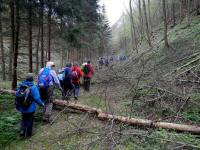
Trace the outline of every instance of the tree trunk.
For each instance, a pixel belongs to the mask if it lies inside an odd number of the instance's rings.
[[[175,11],[175,4],[174,0],[171,1],[172,7],[172,16],[173,28],[176,24],[176,20]]]
[[[61,57],[60,66],[62,69],[64,62],[64,50],[62,48],[61,53]]]
[[[150,0],[148,0],[148,14],[149,26],[150,36],[152,32],[152,27],[151,14],[151,10],[150,6],[151,6]]]
[[[2,12],[0,12],[0,39],[1,47],[0,45],[1,49],[2,63],[2,79],[5,80],[6,80],[5,64],[4,47],[3,40],[2,23]]]
[[[196,15],[200,15],[200,1],[198,0],[196,0]]]
[[[48,0],[49,5],[48,16],[48,47],[47,52],[48,50],[48,61],[50,61],[51,57],[51,22],[52,8],[52,4],[51,0]]]
[[[184,17],[184,1],[182,0],[180,0],[180,20],[181,22]]]
[[[20,24],[19,9],[19,1],[17,0],[15,1],[16,5],[16,31],[14,28],[15,32],[14,33],[16,34],[12,35],[14,38],[14,51],[13,66],[13,78],[12,85],[12,89],[16,89],[17,85],[17,67],[18,51],[18,44],[19,36]],[[14,8],[14,5],[13,6]],[[15,25],[14,26],[15,28]]]
[[[143,0],[143,4],[144,14],[146,27],[146,31],[148,43],[151,48],[152,46],[150,37],[149,26],[147,16],[146,7],[145,0]]]
[[[163,15],[164,27],[164,37],[165,45],[168,49],[169,47],[167,34],[167,24],[166,11],[166,7],[165,3],[166,5],[165,0],[162,0],[163,11]]]
[[[39,70],[39,53],[40,39],[40,28],[41,22],[40,24],[40,19],[39,17],[39,21],[38,32],[37,40],[36,49],[36,72],[40,71]]]
[[[131,28],[131,37],[132,41],[131,39],[132,43],[132,48],[135,49],[138,54],[137,43],[137,39],[135,29],[136,31],[134,22],[133,17],[132,4],[132,0],[130,0],[129,3],[130,10],[130,14]]]
[[[143,34],[143,20],[142,13],[141,4],[141,0],[138,0],[139,16],[139,23],[140,37],[140,38],[142,42]]]
[[[187,16],[188,26],[190,26],[191,21],[190,10],[191,0],[187,0]]]
[[[44,28],[43,23],[44,9],[44,1],[42,0],[40,0],[40,13],[41,27],[41,68],[45,67],[44,66]]]
[[[111,114],[103,113],[101,109],[94,108],[86,106],[86,105],[70,103],[62,100],[54,100],[54,102],[53,102],[55,105],[67,107],[72,109],[79,110],[79,111],[89,113],[96,116],[98,119],[103,120],[113,120],[120,123],[124,123],[130,125],[134,125],[146,127],[150,127],[159,128],[168,129],[185,132],[189,132],[195,134],[200,134],[200,127],[189,125],[179,124],[164,122],[155,122],[151,120],[135,118],[131,118],[122,116],[119,116]]]
[[[10,55],[11,55],[9,59],[9,78],[10,82],[12,80],[13,72],[13,61],[14,55],[13,57],[14,53],[14,45],[15,35],[14,37],[15,33],[15,29],[14,20],[15,22],[14,16],[15,18],[14,11],[14,1],[10,1],[10,19],[11,23],[10,21],[11,25],[10,23],[11,29],[11,37],[10,41],[11,39],[10,44]]]
[[[126,33],[125,28],[126,30],[125,21],[125,14],[123,14],[123,40],[124,38],[123,43],[123,47],[125,51],[127,48],[127,44]],[[91,56],[90,55],[90,57],[91,57]]]
[[[29,47],[29,72],[32,73],[33,72],[32,61],[32,4],[31,0],[29,0],[28,3],[29,7],[28,5],[28,35],[29,45],[28,43]]]

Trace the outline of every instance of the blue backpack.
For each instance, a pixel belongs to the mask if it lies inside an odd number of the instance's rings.
[[[66,67],[63,73],[65,74],[63,76],[65,80],[71,80],[72,78],[72,69],[67,67],[67,69]]]
[[[44,70],[39,74],[38,81],[38,87],[43,88],[48,88],[50,83],[52,82],[52,77],[50,73],[51,69],[49,68],[44,68]]]
[[[31,86],[29,86],[25,84],[21,84],[18,89],[16,93],[15,102],[16,108],[18,109],[19,107],[28,108],[30,106],[33,101],[33,97],[31,91]]]

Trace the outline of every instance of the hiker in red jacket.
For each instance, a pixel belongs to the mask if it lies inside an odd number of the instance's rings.
[[[75,63],[72,68],[72,83],[73,83],[75,88],[74,91],[74,96],[75,100],[78,100],[78,98],[80,91],[80,79],[83,75],[83,74],[80,68],[77,63]]]
[[[94,72],[93,66],[92,66],[90,61],[88,61],[87,64],[85,64],[83,68],[83,71],[84,75],[83,73],[84,81],[84,89],[87,91],[91,90],[90,89],[90,83],[93,76]]]

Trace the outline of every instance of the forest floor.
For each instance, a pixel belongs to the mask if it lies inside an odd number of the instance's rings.
[[[188,134],[189,133],[178,133],[161,129],[142,128],[130,126],[123,124],[116,124],[111,121],[101,121],[90,115],[67,109],[63,112],[63,108],[58,108],[53,111],[53,118],[59,116],[52,125],[42,122],[42,110],[39,108],[35,115],[34,130],[34,136],[28,139],[21,139],[19,136],[19,130],[20,114],[15,109],[13,103],[15,98],[11,95],[0,95],[0,149],[14,149],[18,150],[27,149],[33,150],[42,149],[46,150],[55,149],[91,149],[130,149],[175,149],[173,148],[182,149],[200,149],[200,136]],[[82,90],[79,103],[88,105],[93,107],[100,108],[104,111],[108,111],[106,101],[104,101],[98,96],[95,85],[93,85],[93,90],[89,93],[87,93]],[[111,100],[110,105],[114,111],[121,110],[125,107],[123,103],[117,103]],[[60,93],[56,92],[58,99]]]

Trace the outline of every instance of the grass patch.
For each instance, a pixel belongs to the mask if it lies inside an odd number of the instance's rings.
[[[195,123],[199,123],[200,121],[200,111],[199,106],[194,104],[190,104],[182,113],[183,117],[186,118],[186,119],[191,121]],[[200,101],[200,93],[194,93],[191,95],[191,99],[197,103],[199,103]]]
[[[166,130],[162,129],[154,132],[150,132],[141,136],[139,135],[135,137],[131,137],[124,141],[122,145],[124,146],[123,149],[128,149],[126,150],[133,149],[153,149],[157,150],[164,149],[173,149],[181,145],[183,145],[184,146],[180,149],[199,149],[200,147],[200,143],[199,145],[200,140],[197,135],[185,134],[184,133],[178,134],[175,132],[169,132]]]
[[[104,110],[105,110],[105,105],[106,107],[105,103],[106,102],[102,100],[104,99],[99,99],[101,98],[96,95],[91,94],[86,97],[88,98],[85,98],[82,100],[80,102],[86,105],[97,108]]]
[[[19,113],[15,110],[14,101],[14,97],[10,95],[0,95],[0,147],[3,147],[8,144],[12,141],[17,139],[18,129],[19,128],[18,123],[20,119],[20,113]]]

